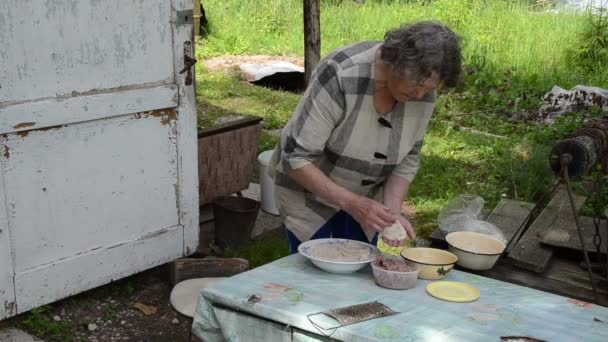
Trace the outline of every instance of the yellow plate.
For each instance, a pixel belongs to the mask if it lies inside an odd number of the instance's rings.
[[[426,286],[426,290],[429,295],[442,300],[453,302],[470,302],[480,298],[480,291],[476,288],[470,285],[461,282],[445,281],[432,282]]]

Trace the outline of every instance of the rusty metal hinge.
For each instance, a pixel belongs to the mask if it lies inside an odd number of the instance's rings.
[[[179,74],[187,73],[185,79],[185,85],[190,86],[193,81],[193,76],[192,67],[196,64],[197,60],[194,57],[194,51],[192,47],[192,44],[189,40],[184,43],[183,56],[184,54],[184,66],[179,72]]]

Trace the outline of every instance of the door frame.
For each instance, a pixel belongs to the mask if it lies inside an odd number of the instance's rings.
[[[180,223],[183,227],[184,235],[184,255],[189,255],[194,253],[198,247],[199,235],[198,150],[196,97],[195,90],[195,79],[191,85],[185,86],[187,73],[178,73],[184,66],[184,42],[191,42],[192,50],[194,54],[193,11],[193,0],[173,0],[172,23],[173,21],[174,72],[179,90],[179,102],[177,120],[178,183],[178,206]],[[192,78],[195,78],[194,66],[192,66]],[[183,15],[183,18],[178,18],[178,15]],[[182,21],[186,24],[180,25]]]

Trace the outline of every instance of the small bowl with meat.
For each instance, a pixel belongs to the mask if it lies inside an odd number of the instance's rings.
[[[420,266],[418,265],[397,257],[383,255],[377,257],[371,264],[376,284],[383,287],[391,289],[409,289],[414,287],[420,271]]]

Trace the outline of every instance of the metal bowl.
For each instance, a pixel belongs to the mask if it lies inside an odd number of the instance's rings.
[[[401,251],[401,256],[405,259],[416,264],[420,265],[421,269],[418,277],[422,279],[433,280],[443,279],[450,272],[454,265],[458,261],[458,257],[452,253],[444,250],[433,248],[415,247],[413,248],[407,248]]]
[[[459,260],[457,264],[462,267],[473,270],[488,270],[492,268],[500,256],[506,248],[506,244],[498,239],[492,236],[476,232],[462,231],[449,233],[446,237],[446,240],[449,245],[449,250],[457,256]]]

